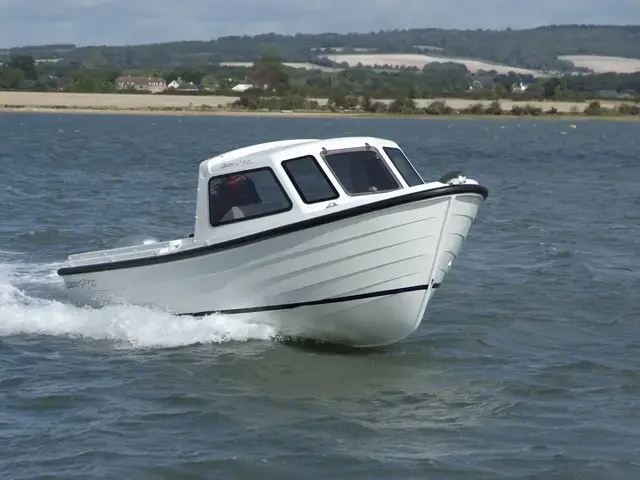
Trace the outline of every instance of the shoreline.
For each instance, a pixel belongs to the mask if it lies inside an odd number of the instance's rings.
[[[128,115],[212,116],[290,117],[295,118],[393,118],[448,119],[514,119],[523,118],[580,120],[593,119],[627,121],[640,121],[640,116],[618,113],[621,102],[600,102],[603,111],[601,115],[587,115],[583,113],[589,103],[552,101],[517,101],[506,99],[499,101],[503,112],[499,115],[483,112],[475,115],[467,110],[479,104],[486,108],[494,101],[457,98],[415,99],[416,107],[422,110],[408,113],[394,113],[386,112],[376,113],[361,111],[332,111],[327,107],[328,99],[309,98],[318,103],[320,108],[291,110],[263,108],[252,110],[231,105],[241,97],[231,97],[211,95],[206,96],[100,93],[42,92],[13,92],[0,90],[0,113],[22,112],[29,113],[115,114]],[[434,102],[443,102],[454,111],[439,115],[427,114],[424,110]],[[523,110],[522,116],[511,113],[515,106]],[[531,108],[538,110],[539,115],[531,115]],[[392,100],[378,100],[388,105]],[[548,112],[555,108],[555,115]]]
[[[480,119],[505,120],[555,120],[578,121],[596,120],[636,122],[640,121],[640,116],[630,115],[585,115],[581,113],[572,114],[563,112],[555,115],[546,114],[534,115],[516,115],[506,112],[499,115],[489,114],[469,114],[457,113],[436,115],[421,113],[409,113],[405,114],[385,113],[353,112],[336,112],[317,110],[291,110],[285,111],[263,110],[251,110],[227,108],[217,108],[201,109],[185,107],[159,108],[150,107],[142,108],[109,107],[42,106],[28,105],[0,105],[0,114],[22,113],[61,114],[129,115],[166,116],[187,116],[202,117],[206,116],[237,117],[313,118],[401,119],[466,120]]]

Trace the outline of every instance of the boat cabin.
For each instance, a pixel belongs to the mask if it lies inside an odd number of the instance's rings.
[[[160,256],[225,241],[325,215],[329,211],[333,213],[356,205],[408,194],[407,190],[425,190],[435,185],[426,184],[396,143],[389,140],[369,137],[346,137],[320,140],[313,139],[284,140],[245,147],[225,153],[201,162],[199,169],[194,232],[186,238],[164,241],[146,237],[142,240],[136,235],[122,239],[114,248],[69,255],[69,266],[73,267],[103,262],[133,261],[150,255]]]
[[[425,185],[424,181],[396,143],[385,139],[366,137],[346,137],[322,140],[308,139],[277,141],[237,149],[201,162],[199,172],[194,238],[196,242],[214,238],[220,240],[303,220],[328,208],[339,208],[344,205],[379,200],[381,195],[393,196],[402,190]]]

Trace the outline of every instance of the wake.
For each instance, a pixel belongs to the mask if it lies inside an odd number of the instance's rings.
[[[204,317],[176,317],[160,310],[132,305],[117,305],[96,309],[71,305],[65,300],[62,281],[55,273],[60,264],[32,264],[21,262],[17,253],[0,251],[0,338],[21,335],[48,335],[111,341],[121,348],[164,348],[206,343],[246,342],[252,340],[270,340],[277,334],[273,328],[262,324],[246,322],[220,315],[212,315]],[[39,292],[47,292],[44,298]]]

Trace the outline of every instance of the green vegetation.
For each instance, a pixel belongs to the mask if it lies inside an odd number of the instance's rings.
[[[309,62],[332,66],[331,61],[318,57],[333,48],[343,49],[342,54],[362,49],[372,50],[378,53],[422,53],[427,46],[430,55],[454,56],[485,60],[517,67],[545,70],[572,70],[572,63],[557,59],[561,55],[591,54],[608,56],[637,57],[640,50],[640,26],[561,25],[519,30],[449,30],[432,28],[426,29],[393,30],[344,35],[335,33],[283,35],[273,33],[253,36],[230,36],[208,41],[188,41],[118,47],[103,46],[77,47],[70,45],[29,46],[11,49],[11,55],[29,55],[39,59],[58,59],[66,66],[81,66],[87,68],[150,68],[189,67],[218,64],[223,61],[254,62],[266,54],[277,53],[290,62]]]
[[[423,29],[345,35],[331,34],[286,36],[273,34],[223,38],[208,42],[182,42],[124,47],[76,47],[72,45],[51,45],[22,47],[0,53],[0,89],[92,93],[146,93],[143,87],[119,90],[116,82],[120,76],[161,77],[168,84],[174,80],[188,83],[187,88],[169,89],[155,95],[174,94],[198,96],[217,95],[237,97],[233,107],[251,110],[325,110],[376,113],[441,115],[453,114],[514,115],[553,115],[559,112],[530,106],[542,100],[592,102],[578,113],[588,115],[636,115],[640,98],[640,72],[629,74],[595,74],[582,71],[558,59],[558,55],[594,53],[600,55],[637,56],[640,51],[640,27],[588,26],[553,26],[527,30],[475,31]],[[416,53],[428,48],[430,55],[443,55],[442,62],[430,62],[422,68],[394,69],[338,66],[318,56],[339,46],[343,54],[358,49],[372,49],[377,52]],[[492,71],[469,71],[465,65],[451,62],[444,57],[453,55],[484,59],[520,67],[571,70],[571,73],[553,72],[540,76]],[[285,63],[299,61],[334,67],[313,69],[292,68]],[[446,99],[469,99],[469,108],[453,111]],[[606,110],[598,101],[615,100],[621,107]],[[248,91],[233,91],[238,84],[253,85]],[[223,62],[252,62],[245,66],[227,66]],[[503,110],[506,101],[517,101],[519,105]],[[433,102],[416,102],[421,99],[438,99]]]
[[[623,104],[610,108],[604,107],[597,101],[591,101],[583,111],[575,107],[569,112],[560,112],[553,106],[544,109],[537,104],[517,104],[505,109],[498,100],[487,105],[480,102],[461,108],[453,108],[445,101],[437,100],[424,107],[419,107],[413,99],[400,99],[389,102],[372,101],[366,97],[362,97],[345,106],[341,106],[332,102],[322,105],[316,100],[312,100],[297,96],[254,98],[244,96],[225,106],[220,107],[204,104],[199,105],[191,103],[187,106],[151,106],[139,108],[121,108],[109,106],[82,107],[59,105],[44,107],[44,110],[75,111],[84,113],[88,111],[121,113],[127,111],[143,113],[185,113],[208,114],[242,112],[249,114],[269,114],[284,115],[293,114],[362,116],[366,117],[382,115],[387,116],[412,116],[416,117],[447,118],[453,117],[464,118],[482,117],[505,118],[529,117],[538,118],[572,118],[627,119],[632,118],[640,120],[640,105]],[[34,108],[29,106],[11,105],[0,105],[0,109],[20,110]]]
[[[18,89],[24,86],[26,82],[35,82],[38,78],[38,74],[35,63],[33,58],[28,56],[15,56],[9,58],[8,62],[0,68],[0,88],[9,89]]]
[[[254,111],[272,111],[293,110],[310,112],[321,111],[341,113],[381,114],[435,116],[449,116],[453,115],[468,116],[531,116],[535,117],[544,116],[563,116],[554,106],[544,109],[534,104],[515,105],[508,109],[504,109],[499,101],[494,101],[487,105],[481,102],[471,104],[467,107],[455,109],[442,100],[433,101],[427,107],[419,107],[413,98],[401,98],[388,102],[374,101],[368,96],[361,97],[351,96],[336,101],[331,99],[326,105],[322,106],[316,101],[297,96],[275,97],[253,97],[243,96],[231,104],[232,108]],[[632,104],[622,104],[614,108],[603,107],[598,101],[591,101],[581,113],[576,109],[564,114],[571,116],[601,117],[640,116],[640,106]],[[210,110],[211,108],[204,105],[199,110]]]
[[[178,91],[168,90],[163,93],[198,95],[256,96],[267,97],[299,96],[305,98],[345,98],[351,96],[365,96],[373,99],[420,98],[464,98],[474,100],[495,100],[508,99],[522,101],[548,100],[567,101],[582,101],[605,98],[618,100],[639,101],[640,72],[632,74],[597,74],[534,78],[529,75],[519,75],[512,73],[508,75],[473,75],[462,65],[445,63],[427,66],[421,71],[408,70],[378,71],[368,68],[353,68],[337,71],[304,70],[285,66],[281,58],[276,56],[264,56],[250,68],[213,66],[183,69],[140,69],[128,70],[88,68],[48,63],[36,63],[30,56],[13,56],[0,70],[0,88],[11,90],[60,91],[91,93],[116,92],[116,80],[121,74],[163,77],[167,83],[179,78],[194,84],[193,91]],[[240,93],[231,89],[239,83],[249,83],[257,87],[248,92]],[[519,92],[517,87],[522,82],[528,88]],[[135,89],[134,93],[145,93]]]

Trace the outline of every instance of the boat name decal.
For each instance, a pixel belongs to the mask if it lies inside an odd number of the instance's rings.
[[[77,288],[84,289],[88,289],[92,288],[96,286],[95,280],[83,278],[75,281],[66,281],[65,284],[66,288],[71,289]]]
[[[231,161],[222,163],[220,167],[222,169],[223,169],[234,167],[241,167],[247,165],[252,164],[252,160],[248,159],[240,159],[242,160]]]

